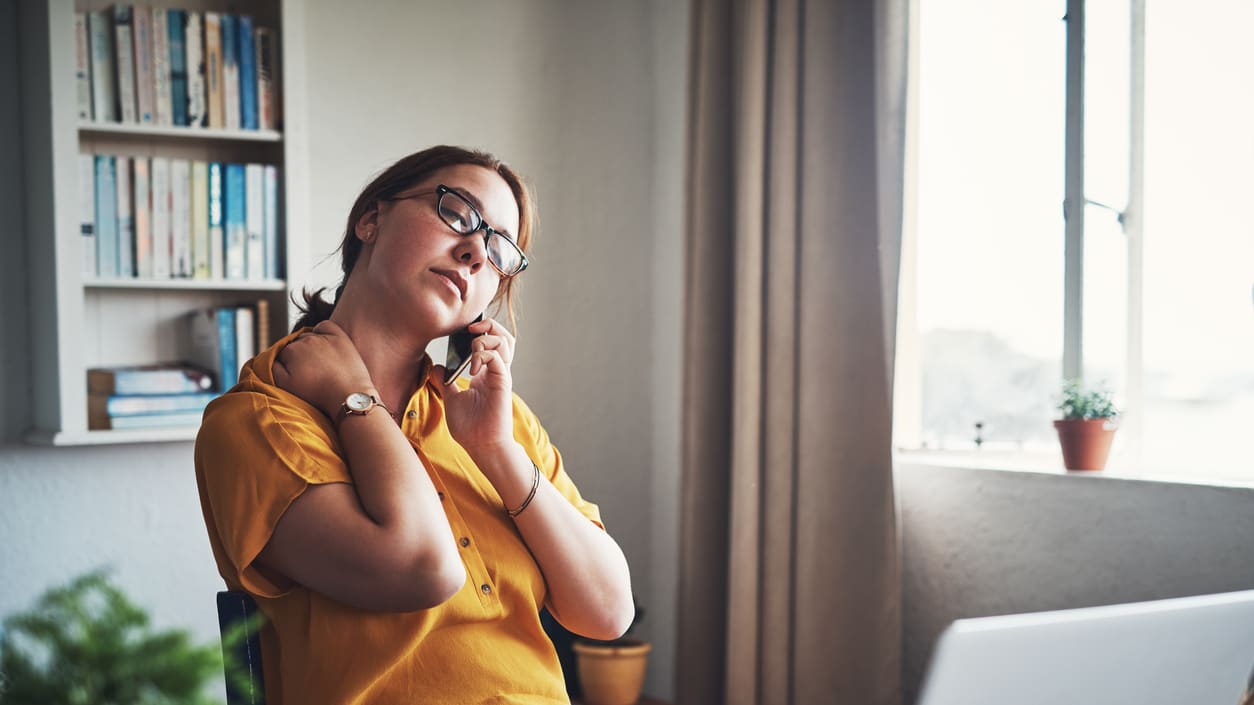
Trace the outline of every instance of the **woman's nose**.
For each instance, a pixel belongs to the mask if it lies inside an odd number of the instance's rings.
[[[479,233],[475,232],[469,235],[462,236],[455,249],[455,254],[458,260],[470,266],[471,273],[476,273],[484,265],[486,258],[486,245]]]

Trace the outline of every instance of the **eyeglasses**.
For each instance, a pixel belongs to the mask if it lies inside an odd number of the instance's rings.
[[[513,277],[527,268],[529,262],[525,255],[512,238],[487,224],[478,210],[462,194],[442,184],[436,187],[437,201],[437,212],[442,221],[460,235],[468,236],[482,230],[487,257],[490,264],[505,278]],[[429,191],[386,200],[406,200],[430,193]]]

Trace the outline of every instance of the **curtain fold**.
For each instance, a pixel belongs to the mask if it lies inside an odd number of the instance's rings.
[[[681,705],[760,703],[844,703],[896,705],[900,700],[900,572],[891,470],[891,373],[902,198],[907,0],[740,0],[733,2],[694,1],[692,28],[685,323],[678,701]]]

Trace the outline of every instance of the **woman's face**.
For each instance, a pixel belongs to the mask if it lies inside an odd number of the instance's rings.
[[[519,226],[519,210],[513,193],[500,174],[480,166],[458,165],[437,171],[432,177],[402,192],[396,199],[380,203],[377,211],[362,218],[355,232],[370,251],[366,275],[371,287],[396,304],[406,303],[404,310],[413,312],[418,322],[435,336],[448,334],[467,325],[488,307],[498,290],[502,277],[487,259],[482,231],[467,235],[458,234],[438,216],[436,186],[444,185],[464,196],[479,212],[486,224],[516,239]]]

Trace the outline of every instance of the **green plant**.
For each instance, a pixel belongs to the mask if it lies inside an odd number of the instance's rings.
[[[110,583],[103,571],[95,571],[45,593],[32,610],[5,618],[0,639],[0,705],[207,705],[218,701],[204,695],[207,680],[223,672],[219,645],[195,646],[186,630],[152,631],[146,610],[130,602],[122,591]]]
[[[1111,392],[1103,387],[1093,388],[1085,387],[1080,379],[1073,379],[1065,382],[1062,389],[1061,399],[1057,407],[1063,420],[1081,420],[1114,418],[1120,413],[1113,401]]]

